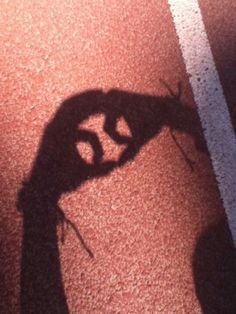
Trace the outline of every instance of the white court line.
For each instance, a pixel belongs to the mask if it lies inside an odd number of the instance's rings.
[[[234,243],[236,247],[236,140],[229,113],[226,101],[217,71],[206,32],[197,0],[168,0],[183,57],[193,92],[195,101],[198,107],[198,111],[214,170],[220,193],[227,216]]]

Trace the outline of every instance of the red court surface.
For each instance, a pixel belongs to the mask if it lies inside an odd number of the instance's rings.
[[[236,313],[235,291],[236,270],[235,255],[210,161],[204,142],[192,94],[169,9],[166,1],[99,1],[5,1],[1,2],[0,23],[1,52],[0,57],[0,173],[1,177],[0,220],[0,313],[199,313]],[[234,2],[226,1],[203,1],[199,2],[224,91],[233,117],[235,112],[235,86],[236,80],[235,51],[236,35]],[[59,225],[59,206],[83,238],[84,246],[72,226]],[[182,92],[179,100],[170,97],[170,88],[178,95],[178,81]],[[194,160],[193,171],[186,159]],[[92,251],[93,258],[88,255],[85,245]],[[177,144],[170,133],[173,129]],[[116,132],[114,120],[119,121]],[[105,152],[102,156],[100,142]]]

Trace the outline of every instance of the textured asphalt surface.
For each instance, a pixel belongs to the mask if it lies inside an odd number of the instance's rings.
[[[25,1],[15,0],[10,2],[3,0],[1,4],[0,21],[1,52],[0,57],[0,179],[0,313],[236,313],[236,272],[235,254],[206,148],[171,17],[166,1],[107,1]],[[203,17],[233,121],[236,127],[235,95],[236,73],[235,55],[236,35],[234,1],[200,1]],[[178,100],[178,81],[181,93]],[[173,98],[170,89],[177,95]]]

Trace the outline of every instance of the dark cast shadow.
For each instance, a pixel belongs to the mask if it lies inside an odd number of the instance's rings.
[[[135,158],[142,146],[158,134],[164,126],[170,127],[173,137],[177,143],[174,133],[175,130],[192,135],[198,150],[206,152],[206,147],[202,136],[200,124],[196,109],[182,104],[180,100],[181,89],[179,84],[179,90],[176,95],[169,88],[170,96],[161,97],[137,94],[118,90],[112,90],[106,93],[99,90],[91,90],[74,96],[64,101],[50,122],[46,126],[31,172],[19,191],[17,206],[23,216],[23,228],[21,274],[21,313],[50,313],[54,314],[61,313],[69,313],[62,278],[60,263],[57,232],[57,225],[69,224],[75,231],[84,249],[84,253],[93,258],[93,253],[75,225],[67,219],[58,204],[60,198],[64,193],[71,192],[80,187],[83,183],[96,177],[101,177],[106,175],[116,168]],[[105,117],[104,130],[117,145],[126,144],[125,148],[119,157],[118,161],[103,161],[103,148],[96,133],[79,129],[80,124],[91,116],[102,113]],[[89,143],[93,151],[93,163],[87,163],[78,152],[76,146],[80,142]],[[125,119],[130,131],[130,136],[121,135],[117,130],[117,123],[120,118]],[[180,147],[181,153],[189,166],[193,170],[193,163]]]
[[[196,293],[202,309],[202,313],[207,314],[236,314],[236,253],[226,218],[227,217],[222,217],[218,223],[209,227],[202,235],[199,239],[193,257],[193,270],[195,283]]]

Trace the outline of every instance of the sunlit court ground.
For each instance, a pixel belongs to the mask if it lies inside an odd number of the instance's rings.
[[[14,314],[141,313],[236,314],[236,260],[234,243],[236,239],[236,159],[235,129],[236,122],[236,2],[232,0],[161,0],[137,1],[95,0],[91,1],[71,0],[12,1],[2,0],[0,6],[0,274],[0,314]]]

